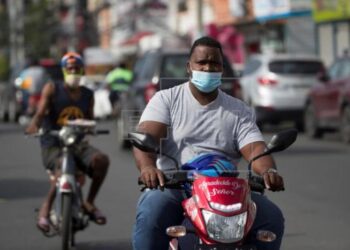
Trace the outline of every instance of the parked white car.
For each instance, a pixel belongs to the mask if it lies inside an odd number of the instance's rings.
[[[317,82],[317,74],[324,69],[323,63],[318,57],[311,55],[264,54],[257,54],[251,56],[247,61],[240,82],[242,90],[242,94],[243,100],[252,106],[255,110],[257,118],[257,122],[260,127],[267,123],[277,124],[282,121],[293,121],[298,129],[303,130],[303,114],[305,105],[306,97],[311,86]]]

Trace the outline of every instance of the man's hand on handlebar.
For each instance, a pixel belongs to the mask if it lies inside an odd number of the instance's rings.
[[[35,134],[39,132],[39,130],[38,126],[34,125],[36,124],[30,123],[29,125],[25,130],[25,134],[26,134],[30,135]]]
[[[140,174],[140,179],[144,184],[147,188],[156,189],[159,185],[161,189],[164,187],[165,180],[164,182],[164,176],[161,170],[158,169],[154,166],[146,166],[142,168]]]
[[[264,173],[263,173],[262,177],[264,178],[265,185],[268,190],[275,191],[284,191],[284,182],[282,176],[279,175],[277,171],[277,170],[270,168],[272,169],[270,169]]]

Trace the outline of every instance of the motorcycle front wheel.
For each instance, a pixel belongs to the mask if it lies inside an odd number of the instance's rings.
[[[62,246],[62,250],[69,250],[71,245],[73,245],[73,240],[72,219],[72,194],[68,193],[64,193],[63,195],[62,193],[62,210],[61,221],[62,225],[61,230]]]

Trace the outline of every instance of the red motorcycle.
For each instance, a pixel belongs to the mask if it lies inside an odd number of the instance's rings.
[[[257,156],[250,161],[248,165],[248,174],[247,178],[238,177],[237,170],[223,173],[218,176],[205,176],[201,172],[191,171],[183,171],[179,170],[178,163],[174,158],[163,153],[162,154],[174,161],[177,170],[173,171],[164,171],[166,181],[165,188],[169,188],[185,190],[186,186],[190,185],[191,189],[190,195],[182,203],[185,216],[185,222],[181,225],[172,226],[166,229],[166,233],[173,238],[169,244],[169,249],[174,250],[178,249],[178,238],[186,236],[188,233],[195,234],[197,239],[194,246],[181,246],[182,249],[221,250],[219,249],[252,250],[256,249],[256,246],[247,244],[246,240],[255,219],[257,207],[251,198],[251,191],[256,192],[263,193],[265,188],[263,179],[259,176],[253,175],[251,169],[252,162],[263,156],[286,149],[296,140],[298,130],[290,129],[281,132],[273,136],[265,152]],[[145,152],[160,153],[159,147],[152,137],[147,134],[135,132],[128,135],[132,145]],[[277,237],[273,232],[260,230],[257,234],[257,239],[261,241],[271,242]]]

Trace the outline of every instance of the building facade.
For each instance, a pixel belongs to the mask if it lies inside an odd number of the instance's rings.
[[[313,0],[313,18],[316,24],[316,32],[315,41],[317,50],[320,57],[324,60],[327,65],[331,64],[335,58],[340,56],[344,54],[344,52],[348,51],[350,47],[350,0]]]

